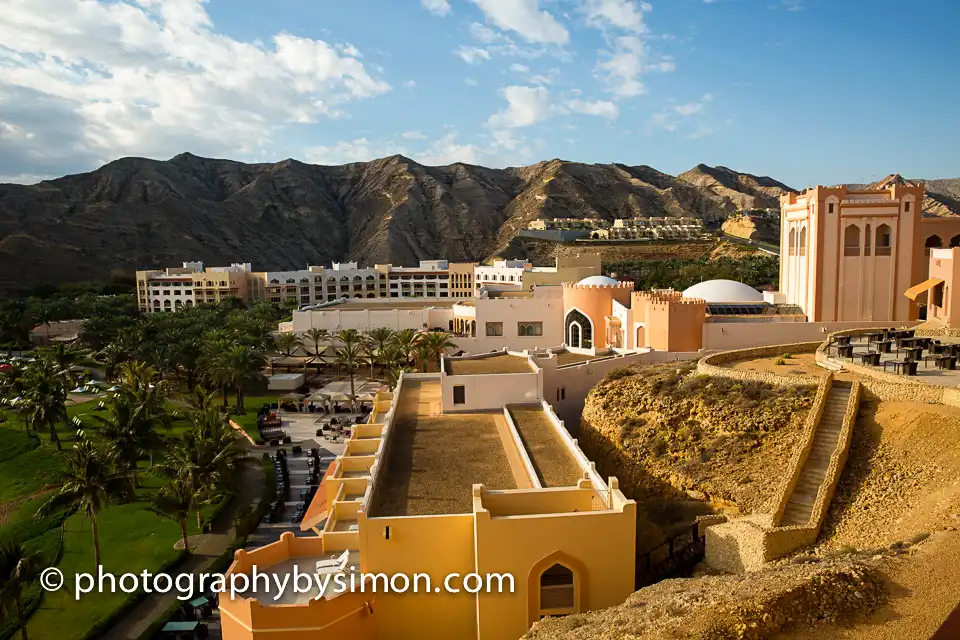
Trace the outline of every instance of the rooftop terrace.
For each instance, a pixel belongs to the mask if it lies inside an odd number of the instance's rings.
[[[453,514],[472,513],[472,485],[480,482],[491,489],[516,489],[517,483],[501,439],[499,421],[504,422],[503,413],[487,413],[440,415],[441,387],[439,381],[404,379],[390,436],[390,447],[378,486],[372,497],[371,517]]]
[[[576,486],[583,473],[567,446],[560,438],[541,406],[510,405],[508,409],[541,483],[545,487],[569,487]]]
[[[535,372],[526,356],[515,356],[507,354],[478,358],[453,359],[449,358],[445,360],[445,371],[449,375],[511,374]]]

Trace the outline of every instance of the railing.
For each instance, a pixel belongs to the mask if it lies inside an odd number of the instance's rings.
[[[689,576],[696,564],[703,560],[705,553],[705,536],[700,535],[698,524],[693,524],[690,529],[670,538],[656,547],[643,554],[638,555],[636,561],[635,588],[639,589],[665,579]],[[659,554],[665,547],[667,556],[664,560],[654,563],[653,558]]]

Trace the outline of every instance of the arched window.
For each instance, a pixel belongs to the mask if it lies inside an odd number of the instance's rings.
[[[322,282],[322,277],[320,276],[315,276],[314,279],[314,283],[317,284],[321,284]]]
[[[790,228],[789,235],[788,255],[792,256],[796,255],[796,246],[797,242],[796,229],[794,228]]]
[[[367,275],[366,278],[367,281],[373,281],[375,280],[375,276],[371,275]]]
[[[565,334],[567,338],[567,345],[574,348],[580,348],[587,349],[592,348],[592,326],[590,321],[584,314],[574,308],[567,315],[565,322]]]
[[[880,256],[890,256],[892,249],[892,231],[890,226],[886,224],[882,224],[877,227],[876,234],[875,255]],[[960,235],[956,238],[960,239]]]
[[[807,229],[804,225],[800,231],[798,245],[798,256],[806,256],[807,233]]]
[[[541,574],[540,579],[540,600],[539,604],[540,616],[573,613],[576,604],[574,576],[572,570],[562,564],[555,564]]]
[[[358,282],[362,281],[362,277],[360,275],[357,275],[352,279],[356,282]]]
[[[871,256],[871,244],[872,240],[871,225],[867,224],[865,228],[864,249],[864,256]]]
[[[330,284],[335,284],[337,281],[335,277],[332,276],[328,278],[327,281]]]
[[[860,228],[856,225],[851,225],[846,226],[844,233],[844,256],[860,256]]]
[[[343,283],[349,283],[349,277],[347,276],[343,276],[340,278],[340,282]]]
[[[296,282],[294,278],[287,278],[286,281],[287,284],[295,284],[295,282]]]
[[[942,248],[943,244],[942,240],[938,235],[934,235],[927,238],[925,242],[925,255],[929,256],[932,248]]]
[[[277,279],[273,279],[269,282],[272,284],[280,284],[280,281]]]
[[[951,238],[950,242],[950,246],[951,248],[956,247],[960,247],[960,234],[957,235]]]
[[[309,283],[309,278],[305,277],[302,277],[300,280],[301,283]]]

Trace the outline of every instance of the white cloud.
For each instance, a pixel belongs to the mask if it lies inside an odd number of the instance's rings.
[[[508,103],[506,107],[493,115],[488,119],[488,124],[492,129],[497,130],[520,128],[530,126],[546,119],[551,115],[549,91],[543,87],[507,86],[500,90],[500,94]]]
[[[528,73],[531,69],[527,66],[522,64],[514,63],[509,66],[510,71],[518,73]]]
[[[643,94],[645,90],[643,83],[639,80],[639,76],[643,73],[646,53],[645,45],[640,38],[633,36],[624,36],[615,39],[614,51],[608,53],[607,59],[598,63],[596,68],[599,74],[610,86],[610,91],[617,97],[632,97]]]
[[[468,78],[464,78],[464,84],[471,87],[476,86],[477,86],[478,82],[475,79],[467,77]]]
[[[448,15],[451,11],[451,6],[447,0],[421,0],[421,6],[429,12],[435,15],[442,17]]]
[[[617,37],[612,40],[612,51],[601,52],[605,59],[597,63],[595,73],[608,85],[608,90],[617,98],[628,98],[641,95],[646,91],[640,76],[651,71],[671,72],[676,69],[676,64],[666,58],[652,63],[648,61],[649,54],[644,41],[638,36],[631,35]]]
[[[539,0],[472,0],[484,13],[487,21],[502,29],[515,32],[529,42],[564,45],[569,41],[569,32],[549,12],[541,9]]]
[[[311,164],[326,165],[339,165],[357,162],[364,162],[396,154],[406,154],[405,149],[392,143],[381,144],[375,143],[364,137],[349,141],[341,141],[331,145],[316,146],[305,149],[304,154],[305,161]]]
[[[638,2],[631,0],[583,0],[579,10],[586,15],[587,23],[592,26],[600,28],[616,28],[635,33],[646,33],[647,29],[644,23],[644,14],[652,10],[651,4],[644,2]]]
[[[615,120],[619,115],[619,107],[613,102],[599,100],[593,101],[585,101],[578,99],[572,99],[564,103],[564,106],[572,112],[587,115],[599,116],[609,120]]]
[[[133,154],[166,158],[186,149],[205,154],[250,154],[268,145],[272,133],[286,122],[313,122],[321,118],[341,116],[346,103],[383,94],[391,87],[367,70],[356,47],[278,33],[268,43],[240,41],[215,32],[203,0],[136,1],[5,0],[0,22],[0,120],[36,134],[30,148],[0,149],[0,174],[57,172]],[[38,112],[49,116],[40,121]]]
[[[427,138],[427,136],[421,132],[416,130],[407,131],[402,134],[402,138],[410,140],[423,140]]]
[[[698,101],[693,102],[673,107],[674,111],[680,115],[686,117],[699,113],[705,108],[706,103],[711,102],[713,97],[710,93],[706,94]]]
[[[456,141],[457,131],[452,131],[432,143],[425,152],[416,156],[417,161],[423,164],[436,166],[450,164],[458,162],[469,164],[479,164],[482,150],[472,144],[461,144]]]
[[[469,64],[478,64],[483,60],[489,60],[491,56],[487,50],[477,47],[472,47],[460,45],[453,53]]]
[[[472,37],[482,43],[487,44],[492,43],[500,39],[501,35],[494,30],[487,26],[476,22],[472,22],[469,27],[469,31]]]

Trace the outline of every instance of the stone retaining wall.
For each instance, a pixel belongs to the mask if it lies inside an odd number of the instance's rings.
[[[759,570],[765,563],[783,556],[799,548],[813,544],[816,540],[845,465],[859,406],[860,384],[853,381],[837,447],[832,456],[812,510],[810,522],[803,526],[775,527],[771,525],[779,521],[792,493],[810,451],[825,401],[833,382],[831,373],[822,382],[810,415],[816,414],[816,421],[808,420],[802,448],[797,451],[791,464],[791,470],[781,489],[776,512],[771,515],[760,514],[706,528],[706,561],[709,566],[731,572],[747,572]]]
[[[744,381],[755,381],[780,386],[817,385],[821,382],[821,377],[809,376],[784,376],[763,372],[736,370],[722,365],[746,359],[779,356],[786,354],[814,353],[822,343],[818,342],[783,344],[719,352],[705,357],[698,361],[697,366],[698,373]]]

